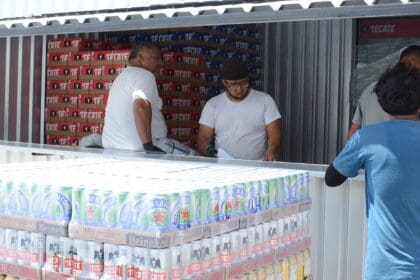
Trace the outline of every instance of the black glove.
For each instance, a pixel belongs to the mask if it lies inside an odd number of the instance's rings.
[[[217,157],[217,150],[212,146],[208,146],[204,151],[204,156],[207,157],[213,157],[213,158]]]
[[[156,153],[160,154],[161,153],[165,154],[165,152],[159,148],[153,145],[152,141],[145,143],[143,145],[144,150],[148,153]]]

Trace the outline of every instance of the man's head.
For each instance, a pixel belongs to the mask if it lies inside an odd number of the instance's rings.
[[[400,62],[407,66],[409,68],[413,68],[419,70],[420,70],[420,46],[418,45],[411,45],[407,47],[401,52],[400,58]]]
[[[234,101],[239,101],[245,98],[248,94],[250,90],[249,86],[248,73],[248,65],[241,61],[229,61],[224,64],[222,75],[222,82],[226,89],[227,94],[230,99]]]
[[[402,63],[398,63],[397,65],[383,73],[379,79],[375,87],[375,92],[378,98],[378,101],[384,111],[391,115],[397,116],[398,115],[415,115],[420,108],[420,71],[408,67]]]
[[[139,43],[134,46],[131,51],[129,59],[131,65],[143,68],[152,72],[155,72],[162,63],[160,49],[157,45],[150,43]]]

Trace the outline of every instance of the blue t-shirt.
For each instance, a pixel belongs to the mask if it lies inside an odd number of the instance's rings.
[[[420,121],[391,120],[378,124],[367,126],[355,133],[334,161],[333,166],[343,175],[347,177],[355,177],[360,169],[365,169],[365,178],[367,213],[367,230],[368,240],[365,264],[365,274],[364,279],[371,280],[420,279]]]

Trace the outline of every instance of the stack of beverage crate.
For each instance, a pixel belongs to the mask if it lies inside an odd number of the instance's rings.
[[[266,275],[303,278],[310,275],[310,237],[308,227],[308,219],[311,202],[309,197],[307,172],[269,168],[211,164],[207,163],[162,161],[153,159],[138,161],[126,161],[110,159],[78,159],[70,160],[5,165],[0,170],[0,272],[38,280],[42,272],[43,279],[153,279],[233,279],[242,275]]]

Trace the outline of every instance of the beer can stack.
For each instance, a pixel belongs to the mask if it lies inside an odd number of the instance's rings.
[[[149,159],[138,161],[81,158],[69,160],[12,164],[0,166],[0,263],[4,264],[2,273],[30,278],[34,276],[46,279],[57,279],[58,275],[83,279],[231,279],[245,275],[275,275],[276,271],[286,278],[310,277],[310,238],[308,219],[311,203],[309,195],[309,174],[301,171],[248,166],[226,165],[197,162],[185,162]],[[34,268],[29,273],[24,267]]]

